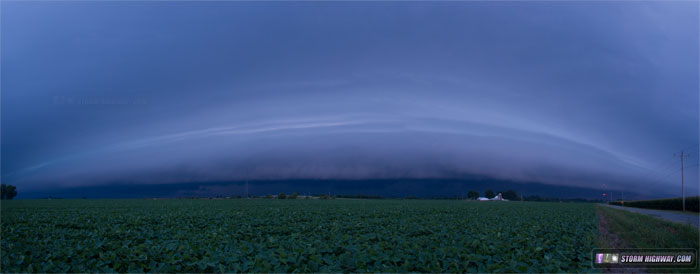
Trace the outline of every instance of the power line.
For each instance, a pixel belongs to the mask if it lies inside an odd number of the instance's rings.
[[[657,162],[653,164],[654,168],[647,168],[645,172],[639,177],[645,178],[651,181],[663,180],[669,176],[681,170],[676,168],[677,166],[674,167],[676,161],[668,161],[672,159],[671,157],[666,160],[657,161]],[[678,152],[680,152],[688,150],[699,147],[700,143],[694,145],[688,146]],[[675,156],[675,154],[673,158],[677,157]]]
[[[683,151],[690,150],[694,148],[698,148],[700,146],[700,142],[699,144],[696,144],[685,148],[680,150],[681,152]]]
[[[654,163],[655,168],[648,168],[644,174],[640,177],[647,178],[651,180],[652,180],[658,177],[659,175],[664,174],[669,170],[674,168],[676,162],[672,160],[673,156],[668,158],[662,158],[665,160],[659,161],[655,164]]]
[[[655,165],[658,167],[652,168],[648,168],[644,174],[640,177],[648,178],[652,179],[656,177],[661,173],[663,173],[669,169],[669,168],[673,168],[676,161],[669,161],[672,159],[670,158],[665,161],[666,162],[661,162],[661,165]]]
[[[680,172],[682,170],[679,168],[672,171],[668,173],[664,173],[666,174],[662,176],[655,176],[654,179],[658,179],[659,181],[667,178],[672,175],[674,175]],[[696,164],[692,164],[684,166],[686,168],[692,167],[700,165],[700,163],[694,163]]]
[[[665,165],[658,169],[647,173],[644,177],[646,177],[651,180],[660,180],[660,179],[668,177],[669,173],[668,174],[669,171],[673,173],[674,172],[680,171],[677,166],[674,166],[675,162],[676,161],[670,161]]]
[[[665,178],[674,173],[680,171],[680,169],[673,170],[675,165],[676,161],[667,161],[662,163],[664,164],[655,169],[648,169],[646,173],[641,177],[647,177],[653,179]],[[685,148],[679,151],[678,153],[694,148],[697,148],[700,144],[695,144],[697,145],[692,145]],[[687,154],[685,155],[689,157],[693,155]],[[671,174],[667,173],[671,170]],[[673,158],[677,157],[675,154]],[[660,175],[665,174],[664,177]]]
[[[674,175],[681,171],[680,169],[676,169],[678,170],[674,170],[669,173],[666,173],[666,175],[659,177],[658,176],[659,180],[661,180],[665,179],[672,175]]]
[[[700,165],[700,163],[696,163],[694,164],[686,165],[685,168],[688,168],[698,166]]]

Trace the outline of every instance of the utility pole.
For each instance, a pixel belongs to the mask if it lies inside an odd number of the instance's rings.
[[[246,198],[248,199],[250,198],[249,193],[248,180],[246,180]]]
[[[674,155],[675,157],[679,157],[681,161],[681,168],[682,188],[682,208],[684,212],[685,210],[685,203],[684,184],[684,158],[688,157],[689,156],[688,154],[684,154],[684,151],[680,151],[682,152],[678,155],[679,154]]]

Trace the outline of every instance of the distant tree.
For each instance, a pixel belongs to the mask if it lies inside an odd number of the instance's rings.
[[[299,193],[295,192],[293,193],[286,198],[288,199],[297,199],[298,195],[298,194]]]
[[[269,194],[266,194],[265,197],[266,199],[270,199],[273,197]]]
[[[518,200],[520,199],[516,191],[512,190],[508,190],[504,192],[502,192],[502,198],[510,200]]]
[[[487,198],[491,198],[495,197],[495,192],[494,194],[493,190],[490,190],[490,189],[485,192],[485,197]]]
[[[12,185],[1,184],[0,195],[2,200],[6,200],[4,199],[10,200],[14,198],[17,194],[16,187]]]
[[[467,197],[469,199],[477,199],[479,197],[479,193],[477,191],[471,190],[469,192],[468,190]]]
[[[286,194],[282,192],[283,193],[281,193],[276,197],[279,199],[286,199],[287,197],[287,195]]]
[[[329,195],[325,194],[322,195],[321,194],[319,198],[322,199],[330,199],[331,197]]]

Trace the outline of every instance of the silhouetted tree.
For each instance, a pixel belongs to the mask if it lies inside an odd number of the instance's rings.
[[[471,190],[467,192],[467,198],[472,199],[477,199],[479,197],[479,193],[477,191]]]
[[[295,192],[293,193],[286,198],[288,199],[297,199],[298,195],[298,194],[299,193]]]
[[[485,197],[488,198],[492,198],[496,196],[494,192],[492,191],[494,190],[490,190],[490,189],[485,192]]]
[[[0,198],[4,200],[6,199],[9,200],[13,199],[17,194],[16,187],[12,185],[1,184],[0,194]]]
[[[284,193],[280,193],[277,197],[279,199],[286,199],[287,197],[288,196]]]
[[[519,200],[519,197],[516,191],[512,190],[508,190],[504,192],[502,192],[502,198],[510,200]]]

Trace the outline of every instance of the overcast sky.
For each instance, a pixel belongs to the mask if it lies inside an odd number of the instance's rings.
[[[332,3],[310,2],[104,2],[2,2],[1,20],[2,182],[17,185],[18,189],[35,190],[59,187],[132,183],[155,184],[254,179],[320,178],[337,179],[399,178],[457,178],[468,175],[483,175],[501,179],[587,187],[634,188],[637,192],[680,196],[680,160],[672,155],[686,148],[686,185],[689,192],[698,192],[699,58],[698,2],[608,2],[586,1],[564,3],[536,2],[340,2]]]

